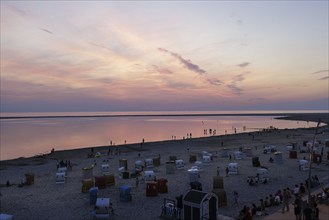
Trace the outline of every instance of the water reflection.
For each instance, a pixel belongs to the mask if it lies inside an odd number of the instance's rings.
[[[279,128],[314,127],[317,123],[312,123],[281,120],[276,120],[268,116],[215,116],[167,117],[153,116],[151,117],[121,117],[99,118],[58,118],[7,120],[1,120],[1,160],[26,156],[33,156],[37,154],[49,152],[53,147],[57,150],[69,149],[93,146],[109,145],[110,143],[118,145],[126,143],[132,143],[141,142],[143,138],[148,141],[170,140],[174,138],[178,139],[182,139],[191,134],[194,137],[201,137],[215,134],[217,135],[245,132],[255,131],[255,130],[272,126]],[[211,129],[211,134],[208,130]]]

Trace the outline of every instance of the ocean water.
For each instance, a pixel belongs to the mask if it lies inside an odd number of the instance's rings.
[[[309,122],[282,120],[273,119],[278,112],[265,112],[260,112],[148,112],[105,112],[83,113],[79,112],[69,113],[2,113],[0,123],[0,142],[1,146],[0,151],[0,160],[33,156],[44,153],[49,153],[51,149],[60,150],[71,149],[95,146],[111,145],[120,145],[126,143],[140,143],[144,138],[145,142],[178,139],[182,139],[187,137],[202,137],[255,131],[272,126],[280,129],[289,128],[302,128],[315,127],[317,123]],[[47,117],[49,116],[89,116],[87,117]],[[111,117],[98,117],[107,115]],[[23,116],[28,116],[30,117],[16,118]],[[257,114],[255,115],[244,115],[246,114]]]

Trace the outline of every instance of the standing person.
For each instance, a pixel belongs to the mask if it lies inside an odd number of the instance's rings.
[[[237,191],[234,191],[233,194],[234,201],[233,204],[234,205],[238,206],[239,205],[238,202],[239,198],[238,193]]]
[[[316,203],[315,203],[313,208],[312,215],[312,220],[319,220],[319,208],[318,208]]]
[[[265,211],[266,208],[265,203],[263,199],[260,199],[260,206],[259,207],[262,212],[266,212]]]
[[[251,211],[250,207],[247,207],[245,215],[245,220],[252,220],[252,209]]]
[[[304,216],[304,220],[312,220],[312,210],[308,202],[306,205],[306,206],[303,211]]]
[[[303,183],[300,183],[299,189],[299,193],[303,194],[301,195],[305,194],[306,190]]]
[[[183,206],[183,195],[178,196],[180,197],[176,197],[177,203],[177,219],[180,220],[181,218],[181,213]]]
[[[257,211],[257,207],[254,202],[253,204],[252,202],[252,206],[251,210],[252,212],[252,216],[255,216]]]
[[[283,200],[282,209],[282,213],[286,212],[285,211],[285,207],[287,210],[288,213],[289,211],[289,204],[290,198],[289,198],[290,196],[286,189],[284,189],[283,192]]]
[[[301,210],[302,212],[301,204],[301,200],[299,196],[296,196],[294,203],[294,213],[296,217],[296,220],[301,220]]]
[[[300,191],[300,189],[298,185],[296,184],[294,189],[293,190],[293,194],[296,196],[298,196]]]
[[[218,165],[217,170],[217,176],[221,175],[220,174],[220,167]]]
[[[225,170],[226,172],[226,177],[228,177],[229,171],[228,167],[227,166]]]

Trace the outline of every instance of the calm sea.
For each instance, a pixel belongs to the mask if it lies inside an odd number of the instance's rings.
[[[1,160],[33,156],[43,153],[49,153],[51,149],[60,150],[106,145],[120,145],[126,143],[140,143],[144,138],[145,142],[178,139],[182,139],[188,136],[199,137],[256,131],[263,128],[267,128],[271,126],[282,129],[287,128],[302,128],[315,127],[316,123],[310,122],[279,120],[274,119],[278,113],[283,113],[278,111],[248,111],[220,112],[215,112],[101,112],[39,113],[1,113],[0,128]],[[265,115],[250,115],[248,114],[267,114]],[[63,116],[76,116],[74,117],[61,117]],[[105,115],[109,117],[99,117]],[[293,113],[285,111],[284,113]],[[27,117],[19,118],[23,116],[29,116]]]

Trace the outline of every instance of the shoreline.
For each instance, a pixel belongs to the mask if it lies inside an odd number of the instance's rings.
[[[9,164],[13,164],[16,162],[22,163],[22,161],[30,161],[34,159],[52,156],[54,156],[50,158],[58,157],[58,155],[67,154],[73,155],[77,154],[81,154],[81,152],[89,152],[91,148],[102,150],[106,150],[110,147],[111,148],[119,148],[123,151],[134,151],[131,149],[135,149],[135,151],[141,151],[140,147],[139,147],[141,143],[132,143],[128,144],[124,144],[109,146],[111,145],[89,146],[78,148],[62,150],[56,150],[55,153],[41,154],[29,157],[21,157],[10,159],[0,160],[0,170],[3,165]],[[273,119],[280,120],[308,121],[316,122],[320,122],[326,124],[320,127],[326,130],[329,129],[329,114],[323,113],[297,113],[293,114],[288,114],[290,115],[282,114],[278,114],[279,117]],[[176,142],[180,143],[180,141],[184,143],[189,140],[208,140],[225,138],[226,136],[249,134],[260,132],[258,131],[253,131],[251,132],[246,132],[234,134],[220,135],[193,138],[189,139],[166,140],[162,140],[150,142],[146,142],[144,145],[155,146],[167,143]],[[294,130],[296,131],[300,129],[314,129],[312,128],[297,128],[293,129],[278,129],[281,130]],[[250,116],[264,116],[257,114],[247,114]],[[93,116],[84,116],[87,117],[95,117]],[[100,117],[108,117],[106,116],[97,116]],[[239,114],[239,116],[245,116],[240,114]],[[79,116],[72,116],[75,117],[81,117]],[[147,149],[143,149],[144,152]],[[70,115],[66,117],[71,117]]]

